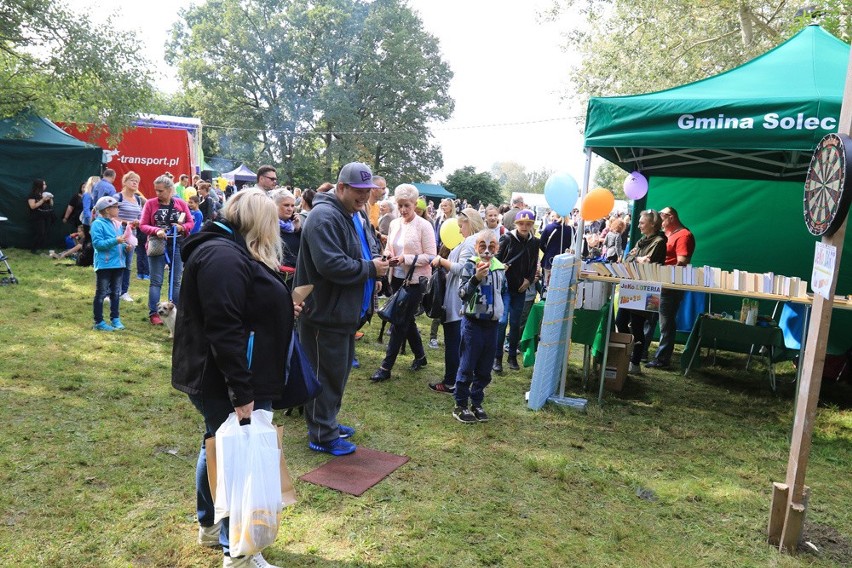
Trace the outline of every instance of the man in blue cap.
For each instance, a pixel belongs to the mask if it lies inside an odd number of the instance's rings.
[[[315,287],[306,301],[299,323],[299,338],[323,388],[321,395],[305,405],[305,417],[308,429],[309,447],[313,450],[338,456],[353,453],[357,447],[347,440],[356,433],[353,428],[338,423],[337,418],[354,356],[354,335],[370,307],[376,280],[388,272],[388,262],[379,256],[364,211],[372,189],[376,187],[371,170],[365,163],[353,162],[342,167],[335,189],[315,195],[311,212],[304,223],[295,279],[295,287],[310,284]]]

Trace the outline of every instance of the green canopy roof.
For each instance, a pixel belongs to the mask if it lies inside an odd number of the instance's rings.
[[[815,145],[827,133],[837,131],[850,46],[813,24],[770,51],[732,70],[697,82],[658,92],[631,96],[591,98],[588,106],[584,144],[597,154],[629,171],[639,170],[648,175],[698,177],[803,180]]]
[[[417,183],[412,183],[417,188],[420,195],[426,197],[438,198],[442,199],[447,198],[455,198],[455,194],[448,191],[442,186],[437,184]]]

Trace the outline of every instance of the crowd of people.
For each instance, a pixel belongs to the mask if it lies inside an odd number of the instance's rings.
[[[427,201],[411,183],[391,188],[364,163],[352,162],[341,168],[337,181],[306,190],[279,187],[275,167],[259,167],[256,185],[227,196],[206,181],[165,173],[152,181],[156,197],[146,200],[139,189],[142,180],[132,171],[124,175],[117,191],[113,169],[84,183],[62,219],[81,221],[72,248],[80,258],[91,247],[96,281],[93,309],[94,329],[104,331],[123,330],[119,303],[132,300],[127,291],[135,252],[137,278],[149,281],[148,306],[150,324],[162,325],[163,288],[168,281],[167,303],[175,309],[172,385],[184,393],[203,418],[206,438],[212,436],[232,411],[241,419],[249,418],[254,409],[272,409],[283,392],[290,341],[299,341],[322,386],[322,392],[303,408],[310,449],[339,456],[356,452],[355,429],[338,421],[361,327],[373,316],[382,296],[391,297],[404,286],[412,294],[422,294],[425,279],[444,283],[440,309],[433,311],[429,342],[423,341],[414,315],[390,327],[384,359],[370,378],[376,384],[391,380],[401,352],[408,346],[412,356],[410,372],[428,367],[426,348],[439,348],[438,329],[443,329],[444,369],[427,388],[453,397],[451,416],[465,424],[488,421],[484,392],[496,372],[519,370],[518,345],[525,318],[537,296],[545,297],[554,257],[574,248],[579,212],[563,218],[551,212],[545,223],[520,197],[507,204],[470,204],[463,200]],[[580,253],[588,259],[687,264],[694,248],[694,239],[670,207],[661,212],[643,211],[639,218],[640,240],[630,247],[627,239],[628,216],[620,214],[585,224]],[[269,566],[261,556],[230,558],[227,519],[215,525],[211,491],[207,479],[204,443],[198,457],[196,483],[200,544],[223,547],[225,566]],[[646,313],[620,309],[616,326],[637,338],[630,369],[634,373],[648,344]],[[681,297],[667,293],[660,314],[663,337],[651,366],[667,367],[673,347],[673,320]],[[28,204],[33,212],[53,207],[44,180],[35,180]],[[463,240],[451,249],[442,240],[442,226],[452,218],[457,222]],[[293,302],[292,290],[308,285],[313,289],[302,303]],[[45,238],[37,214],[33,213],[37,239]],[[110,304],[109,319],[103,317],[105,300]],[[210,293],[208,283],[216,281],[216,294]]]

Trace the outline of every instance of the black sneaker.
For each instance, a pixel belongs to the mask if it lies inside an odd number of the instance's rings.
[[[512,357],[510,356],[507,361],[507,365],[511,371],[518,371],[520,368],[516,357]]]
[[[487,414],[481,406],[475,406],[470,408],[473,415],[477,421],[481,422],[485,422],[489,420],[489,418]]]
[[[669,368],[669,363],[664,362],[654,359],[645,364],[646,367],[653,368],[665,369]]]
[[[492,368],[493,371],[498,374],[502,374],[503,373],[503,369],[502,362],[498,360],[495,360],[495,361]]]
[[[454,408],[452,413],[453,417],[459,421],[465,424],[471,424],[477,422],[477,417],[467,408],[458,406]]]
[[[412,371],[416,371],[422,368],[427,366],[427,359],[425,355],[420,358],[413,361],[410,368]]]
[[[429,383],[429,388],[436,392],[448,394],[455,394],[455,385],[451,386],[446,384],[442,382],[437,382],[435,383]]]

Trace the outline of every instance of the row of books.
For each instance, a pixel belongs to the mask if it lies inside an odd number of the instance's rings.
[[[808,282],[798,277],[789,277],[772,273],[752,273],[736,269],[729,271],[709,266],[698,267],[690,265],[678,266],[631,262],[627,263],[614,263],[590,262],[583,265],[583,271],[608,277],[637,280],[667,284],[699,286],[745,292],[771,294],[789,297],[807,297]]]

